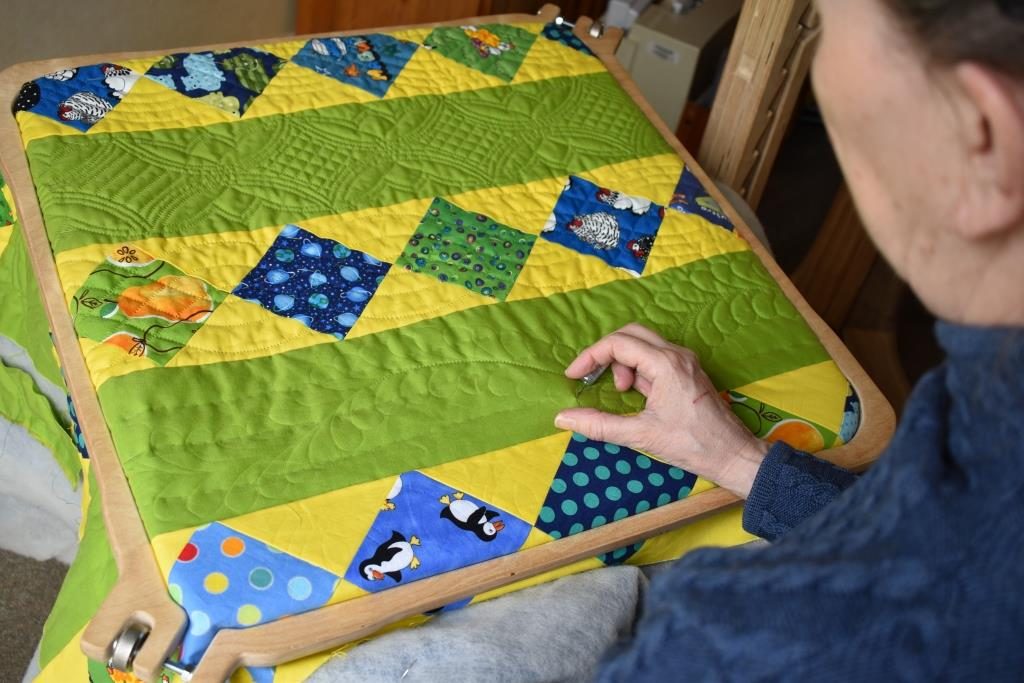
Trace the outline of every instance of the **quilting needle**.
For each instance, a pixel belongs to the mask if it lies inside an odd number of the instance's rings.
[[[583,377],[580,381],[575,394],[577,399],[585,389],[595,384],[607,370],[609,366],[605,365],[604,366],[600,366]]]

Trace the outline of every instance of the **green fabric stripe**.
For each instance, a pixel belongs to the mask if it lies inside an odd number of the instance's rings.
[[[55,459],[73,487],[77,487],[81,468],[80,458],[70,435],[58,420],[48,399],[39,392],[31,376],[20,369],[10,367],[0,362],[0,414],[11,422],[22,426],[38,441],[52,452]]]
[[[44,667],[62,650],[69,645],[74,636],[87,624],[114,586],[118,574],[103,522],[99,491],[91,471],[89,486],[91,496],[87,512],[83,537],[74,560],[69,569],[53,607],[44,626],[39,648],[40,667]]]
[[[12,228],[13,232],[9,243],[0,256],[0,292],[3,292],[4,303],[0,308],[0,334],[8,337],[26,350],[40,374],[62,389],[65,385],[53,349],[46,315],[42,305],[42,299],[35,276],[29,261],[27,248],[20,224],[16,222]]]
[[[27,151],[54,252],[98,242],[114,242],[144,237],[205,234],[273,225],[419,198],[567,175],[612,163],[672,151],[610,74],[598,73],[495,88],[332,107],[196,128],[81,136],[53,136],[31,142]]]
[[[738,387],[759,379],[828,359],[827,353],[752,253],[742,252],[712,258],[655,275],[537,299],[475,308],[394,330],[258,359],[194,367],[154,369],[108,380],[98,394],[144,521],[151,535],[228,517],[409,470],[455,460],[555,433],[552,420],[556,411],[574,404],[574,386],[562,372],[578,350],[632,320],[640,321],[696,351],[718,387]],[[597,406],[620,411],[638,409],[638,395],[629,393],[625,402],[606,381],[582,396]]]

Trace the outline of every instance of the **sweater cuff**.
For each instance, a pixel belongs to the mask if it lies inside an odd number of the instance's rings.
[[[759,469],[746,502],[743,515],[743,526],[745,530],[766,540],[773,541],[824,507],[856,481],[856,475],[808,454],[793,449],[783,442],[776,442],[769,451]]]

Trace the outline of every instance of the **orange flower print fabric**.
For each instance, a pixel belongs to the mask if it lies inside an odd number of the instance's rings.
[[[76,332],[81,337],[111,345],[132,356],[150,358],[156,365],[165,365],[187,343],[227,295],[200,279],[187,275],[167,262],[159,260],[129,245],[122,245],[95,268],[71,301]]]

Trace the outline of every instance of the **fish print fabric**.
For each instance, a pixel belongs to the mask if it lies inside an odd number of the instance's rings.
[[[343,36],[312,39],[292,58],[295,63],[342,82],[362,89],[379,97],[384,96],[417,48],[417,44],[380,34],[372,34],[363,36]]]

